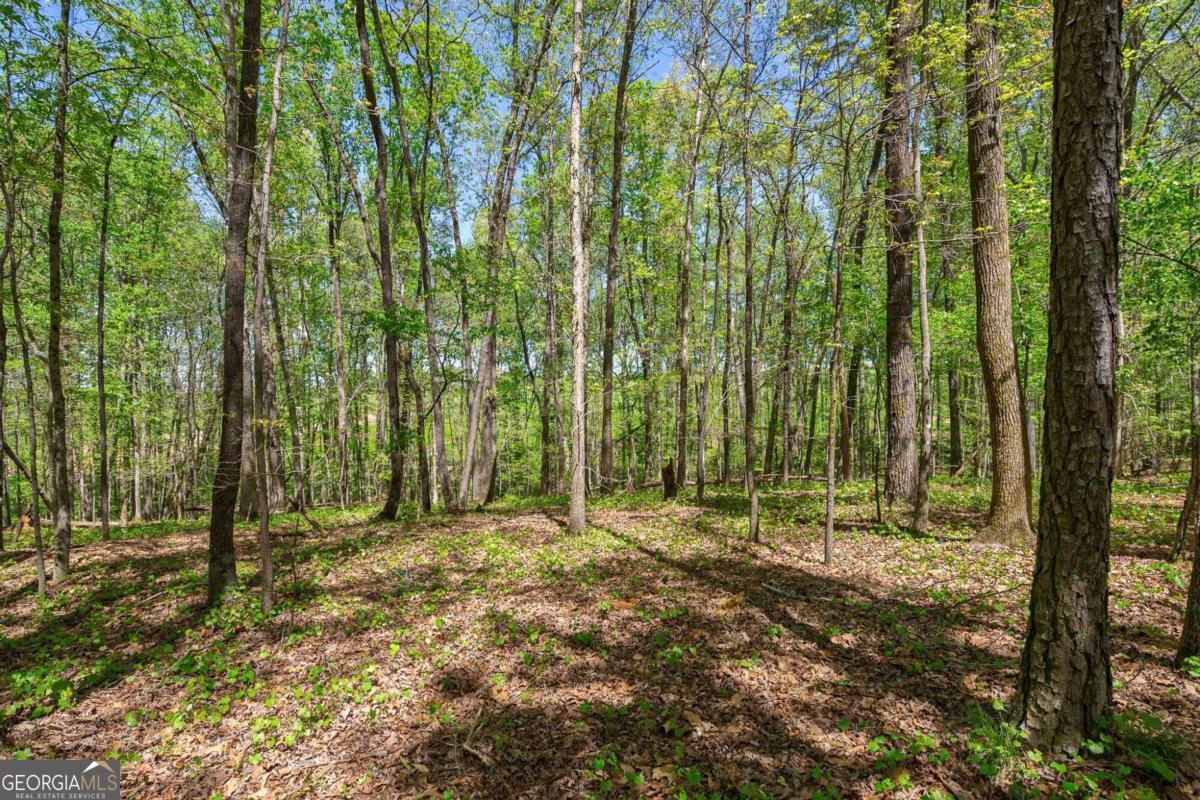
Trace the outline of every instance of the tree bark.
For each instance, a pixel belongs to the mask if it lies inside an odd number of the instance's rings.
[[[232,175],[226,206],[228,232],[225,250],[225,308],[223,320],[222,419],[218,466],[213,486],[209,538],[208,599],[210,604],[216,604],[237,581],[233,535],[233,525],[240,480],[240,462],[242,443],[244,326],[247,243],[253,195],[253,181],[257,152],[257,122],[261,21],[260,0],[245,0],[242,13],[241,61],[234,105],[236,109],[236,145]]]
[[[569,525],[572,533],[582,533],[586,528],[585,498],[586,488],[587,311],[590,270],[584,241],[583,198],[582,132],[583,0],[573,0],[570,121],[569,126],[569,180],[571,252],[573,272],[572,367],[571,479]]]
[[[1012,328],[1011,274],[1000,101],[1000,66],[995,16],[999,0],[967,0],[966,91],[966,122],[968,133],[968,168],[970,179],[976,295],[976,336],[987,403],[992,461],[992,491],[987,523],[979,538],[1008,545],[1026,544],[1033,539],[1028,516],[1030,476],[1026,468],[1022,409]]]
[[[887,448],[885,494],[889,507],[898,501],[911,502],[914,498],[917,478],[915,377],[912,338],[912,250],[915,216],[912,200],[913,172],[909,125],[912,66],[911,40],[916,27],[916,4],[910,0],[891,0],[888,11],[892,19],[887,38],[886,102],[882,134],[886,156],[885,171],[886,190],[885,203],[888,235],[887,266]]]
[[[1043,440],[1044,465],[1029,624],[1013,708],[1033,747],[1075,749],[1083,740],[1097,738],[1111,707],[1112,690],[1108,620],[1109,530],[1115,437],[1115,384],[1118,268],[1118,189],[1120,156],[1121,4],[1115,0],[1057,0],[1054,18],[1054,77],[1049,324]]]

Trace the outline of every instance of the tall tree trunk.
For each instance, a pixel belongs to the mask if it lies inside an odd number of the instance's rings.
[[[1043,438],[1044,465],[1029,624],[1014,705],[1017,720],[1029,735],[1030,745],[1049,749],[1076,748],[1083,740],[1097,738],[1110,711],[1112,690],[1108,620],[1109,529],[1115,436],[1115,333],[1117,328],[1119,133],[1121,78],[1121,4],[1115,0],[1057,0],[1054,18],[1054,78],[1050,285]]]
[[[70,0],[61,0],[58,33],[58,68],[54,124],[52,180],[47,232],[49,271],[49,331],[47,349],[47,371],[50,399],[48,426],[51,496],[54,502],[53,517],[55,539],[54,580],[64,579],[70,572],[71,528],[71,488],[69,479],[66,437],[66,406],[62,377],[62,244],[61,217],[65,187],[66,116],[70,78],[69,62]]]
[[[927,257],[924,234],[923,207],[922,162],[920,150],[921,117],[928,86],[923,78],[913,115],[911,136],[913,161],[914,197],[916,208],[916,237],[918,269],[919,327],[921,354],[921,390],[919,410],[920,442],[913,528],[915,535],[924,536],[929,532],[930,486],[933,467],[933,415],[931,341],[928,308],[927,273]]]
[[[405,103],[396,67],[389,53],[389,46],[385,39],[377,2],[371,0],[370,7],[374,29],[393,95],[393,109],[397,118],[396,131],[400,138],[400,158],[408,193],[410,216],[418,242],[420,287],[426,330],[426,344],[431,396],[431,409],[434,420],[434,467],[438,475],[440,494],[449,497],[449,475],[445,457],[444,428],[441,400],[442,390],[436,333],[436,319],[434,303],[424,177],[413,164]],[[429,475],[427,455],[425,451],[423,393],[412,371],[411,346],[406,343],[402,348],[401,356],[417,406],[418,424],[417,437],[422,485],[422,508],[427,511],[431,507],[433,490]],[[431,98],[425,137],[422,142],[421,163],[423,168],[427,160],[432,123],[432,104]],[[432,84],[427,89],[427,99],[432,97]],[[424,61],[416,58],[419,68]]]
[[[690,271],[695,210],[695,192],[704,133],[707,122],[707,106],[705,102],[703,70],[708,46],[709,28],[705,0],[700,0],[700,12],[704,22],[692,56],[695,63],[697,95],[687,152],[688,172],[685,188],[685,209],[679,266],[678,295],[676,314],[676,327],[678,339],[677,362],[678,383],[676,420],[675,483],[678,487],[686,487],[687,465],[687,434],[691,314],[690,303],[691,288]]]
[[[342,286],[342,268],[338,244],[342,222],[342,199],[340,181],[335,176],[340,174],[336,164],[331,164],[328,152],[328,139],[322,136],[322,161],[326,171],[326,200],[327,212],[326,233],[331,281],[335,373],[337,389],[336,433],[338,457],[338,480],[337,497],[339,506],[344,509],[350,502],[348,407],[348,398]]]
[[[387,398],[389,478],[386,499],[379,517],[388,520],[395,519],[403,498],[403,447],[404,429],[401,422],[400,373],[400,345],[393,326],[396,317],[395,282],[391,253],[390,215],[387,197],[387,184],[389,159],[387,139],[380,119],[382,112],[378,105],[374,82],[364,0],[355,0],[354,12],[358,42],[361,78],[368,119],[376,152],[376,168],[374,182],[377,236],[377,264],[381,286],[382,310],[386,321],[383,334],[384,348],[384,379]]]
[[[1030,484],[1023,433],[1023,417],[1012,328],[1011,275],[1000,102],[998,38],[995,17],[999,0],[967,0],[968,35],[966,49],[967,74],[965,111],[968,134],[968,170],[970,179],[976,295],[976,336],[987,403],[992,460],[992,492],[987,524],[979,536],[984,540],[1013,545],[1033,540],[1028,516]]]
[[[8,325],[4,314],[3,301],[0,299],[0,449],[7,451],[9,447],[6,400],[8,355]],[[7,203],[7,176],[0,172],[0,192],[4,193],[5,201],[5,218],[2,243],[0,241],[0,277],[9,269],[16,270],[16,260],[12,247],[12,237],[15,221],[14,209]],[[0,551],[4,546],[4,533],[12,523],[12,506],[11,487],[8,476],[6,452],[0,452],[0,489],[3,505],[0,509]],[[17,518],[22,517],[19,502],[16,511]]]
[[[715,353],[719,316],[721,289],[721,254],[726,235],[723,213],[718,213],[718,229],[713,268],[714,283],[711,322],[708,335],[709,344],[702,384],[698,389],[697,404],[697,453],[696,498],[701,503],[704,499],[707,477],[708,403],[716,359]],[[708,230],[711,218],[706,211],[705,248],[707,253]]]
[[[39,479],[37,427],[30,348],[19,297],[17,274],[17,257],[11,243],[11,224],[15,217],[13,189],[7,189],[4,193],[6,212],[6,235],[5,247],[10,256],[9,277],[14,316],[14,322],[21,348],[23,369],[26,391],[26,408],[29,448],[29,462],[26,477],[30,485],[30,518],[34,536],[37,595],[42,598],[46,593],[47,578],[40,506],[41,490]]]
[[[602,415],[599,475],[601,490],[607,492],[613,489],[614,454],[612,428],[613,374],[614,360],[616,285],[619,272],[619,232],[621,216],[621,190],[623,155],[627,126],[626,93],[632,52],[638,19],[637,0],[627,0],[625,25],[621,59],[615,96],[612,174],[610,186],[610,215],[606,255],[606,286],[602,362]]]
[[[726,235],[726,282],[724,308],[724,320],[725,320],[721,393],[722,431],[722,468],[721,479],[722,485],[728,485],[732,479],[731,460],[732,437],[730,428],[731,382],[733,347],[732,283],[732,237],[731,233]],[[724,207],[722,203],[721,184],[718,180],[716,197],[719,219],[724,220]],[[728,224],[732,228],[732,219]]]
[[[583,0],[574,0],[573,6],[570,115],[569,132],[569,179],[571,252],[573,272],[572,367],[571,479],[569,525],[572,533],[582,533],[586,528],[585,502],[586,494],[586,466],[587,324],[589,273],[588,255],[585,248],[583,226],[584,179],[582,160],[582,136]]]
[[[750,163],[753,70],[750,46],[751,41],[750,32],[754,0],[745,0],[743,23],[743,65],[742,108],[743,247],[745,286],[744,309],[744,345],[743,370],[745,401],[744,429],[745,447],[745,484],[749,502],[749,538],[751,542],[759,543],[759,504],[756,469],[755,440],[755,392],[754,289],[753,248],[753,187]]]
[[[228,233],[225,250],[225,287],[222,356],[222,420],[218,465],[213,485],[209,537],[208,602],[216,604],[237,581],[233,535],[233,525],[240,480],[240,461],[242,445],[244,325],[247,243],[252,206],[254,173],[257,154],[257,123],[261,19],[260,0],[245,0],[242,13],[241,62],[234,103],[236,110],[236,147],[233,158],[234,164],[226,206]]]
[[[110,513],[111,493],[108,454],[108,426],[105,366],[106,280],[111,196],[111,165],[118,138],[114,133],[110,138],[109,147],[105,157],[102,176],[102,192],[98,263],[97,292],[97,339],[96,362],[99,466],[99,500],[102,541],[108,541],[110,537]]]
[[[909,142],[910,99],[912,83],[912,39],[916,26],[916,4],[911,0],[891,0],[888,11],[892,19],[887,38],[886,102],[882,134],[886,156],[885,171],[886,188],[885,205],[888,234],[887,267],[887,452],[885,494],[889,506],[899,501],[910,502],[914,499],[917,478],[915,377],[912,341],[912,252],[915,216],[912,200],[913,184],[913,165]]]
[[[780,399],[782,423],[782,453],[780,479],[785,485],[790,479],[793,453],[792,448],[793,433],[791,416],[794,360],[796,355],[792,343],[795,311],[795,297],[800,276],[800,259],[796,249],[796,238],[792,220],[791,193],[795,179],[795,156],[799,144],[803,103],[798,102],[795,109],[789,141],[787,165],[782,196],[780,202],[780,214],[782,221],[785,275],[782,322],[782,341],[779,370],[775,385],[782,395]],[[770,430],[771,442],[768,446],[768,458],[764,469],[768,471],[772,467],[774,427],[773,421]],[[772,419],[774,420],[776,407],[773,402]],[[803,201],[799,210],[804,211]]]
[[[268,450],[274,419],[274,382],[267,317],[266,267],[270,229],[270,193],[275,144],[282,97],[282,74],[284,70],[291,0],[283,0],[279,37],[272,81],[271,110],[263,154],[263,163],[259,197],[254,296],[254,338],[255,406],[257,413],[255,424],[256,465],[258,476],[258,539],[261,567],[261,606],[264,614],[271,614],[273,607],[273,569],[270,536],[270,519],[273,497],[272,484],[275,471],[269,468]]]
[[[542,181],[543,193],[543,235],[545,312],[542,361],[543,365],[542,398],[539,407],[541,415],[541,469],[538,494],[547,495],[556,488],[555,465],[561,462],[562,454],[557,450],[560,439],[554,428],[557,422],[556,412],[560,406],[559,391],[559,346],[557,315],[557,293],[555,275],[555,249],[553,188],[550,179],[548,164],[553,163],[553,139],[550,140],[550,151]]]

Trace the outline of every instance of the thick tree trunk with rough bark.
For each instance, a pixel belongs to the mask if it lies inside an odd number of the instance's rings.
[[[887,265],[887,448],[885,494],[888,505],[914,500],[917,476],[916,437],[916,397],[912,332],[912,250],[916,218],[913,201],[913,165],[910,144],[910,99],[912,84],[912,64],[911,41],[916,28],[916,4],[911,0],[891,0],[888,10],[892,18],[887,39],[886,105],[882,132],[885,154],[885,206],[888,236]]]
[[[1099,738],[1102,719],[1110,713],[1112,694],[1108,614],[1109,529],[1115,436],[1115,384],[1118,268],[1118,189],[1120,156],[1121,4],[1116,0],[1057,0],[1054,18],[1054,78],[1049,327],[1045,388],[1044,461],[1029,623],[1014,706],[1016,718],[1028,734],[1031,747],[1076,749],[1083,740]]]
[[[999,0],[967,0],[968,35],[966,49],[967,72],[965,113],[968,132],[968,165],[971,200],[976,296],[976,336],[987,403],[992,461],[992,492],[987,524],[980,534],[980,539],[1010,545],[1025,544],[1033,539],[1028,517],[1030,477],[1026,468],[1022,409],[1012,325],[1011,298],[1011,271],[1000,102],[998,37],[995,16]]]
[[[233,537],[233,525],[239,487],[243,428],[243,370],[247,242],[252,208],[254,171],[257,157],[257,127],[261,18],[260,0],[245,0],[242,13],[241,62],[234,103],[236,110],[236,146],[226,208],[228,233],[225,250],[225,289],[222,356],[222,419],[217,471],[214,479],[209,537],[208,600],[211,605],[219,602],[227,590],[237,583]]]

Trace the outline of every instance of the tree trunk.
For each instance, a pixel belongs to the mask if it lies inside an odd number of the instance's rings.
[[[725,239],[726,253],[726,280],[724,310],[724,338],[721,395],[722,429],[722,466],[721,479],[722,485],[729,485],[731,478],[730,386],[732,365],[731,361],[733,344],[732,331],[733,326],[732,311],[732,235],[728,232]],[[720,224],[725,224],[724,208],[722,202],[721,185],[718,180],[716,197]]]
[[[29,462],[26,477],[30,484],[30,517],[34,538],[37,593],[40,598],[46,595],[47,578],[41,516],[41,488],[39,480],[37,426],[30,349],[18,291],[17,268],[17,257],[11,242],[12,222],[15,218],[13,190],[6,190],[5,194],[6,218],[6,234],[5,249],[10,253],[9,277],[14,316],[14,322],[21,348],[23,369],[26,391],[26,409],[29,445]]]
[[[47,227],[49,274],[49,331],[47,349],[47,371],[50,399],[48,426],[51,496],[54,502],[53,521],[55,539],[54,580],[62,580],[69,574],[71,542],[71,488],[69,479],[66,437],[66,406],[62,377],[62,243],[61,220],[65,183],[66,118],[70,77],[68,54],[71,4],[70,0],[61,0],[58,34],[58,70],[55,107],[51,193]]]
[[[601,489],[606,492],[613,490],[614,455],[613,450],[612,419],[616,286],[619,269],[619,232],[621,216],[621,188],[623,153],[627,128],[626,117],[626,93],[632,52],[638,19],[637,0],[628,0],[620,66],[615,97],[612,174],[610,189],[610,217],[606,256],[606,286],[602,362],[602,423],[599,474]]]
[[[859,402],[859,386],[863,347],[857,342],[852,349],[847,373],[845,390],[846,396],[840,431],[841,469],[842,481],[850,481],[853,477],[853,442],[854,422]]]
[[[395,519],[403,498],[403,447],[404,429],[401,422],[400,373],[400,346],[394,327],[396,316],[395,283],[391,253],[391,234],[387,195],[387,184],[389,160],[387,139],[382,124],[374,83],[364,0],[355,0],[354,12],[358,43],[361,78],[368,119],[375,148],[376,160],[374,191],[378,250],[376,260],[381,286],[382,310],[385,320],[383,336],[384,350],[384,377],[387,399],[389,476],[387,494],[380,516],[384,520]]]
[[[222,418],[218,464],[213,486],[209,538],[208,600],[211,605],[219,602],[227,590],[237,582],[233,536],[233,525],[240,480],[240,462],[242,445],[244,325],[245,315],[245,268],[253,192],[253,178],[257,153],[257,118],[261,20],[259,0],[245,0],[242,13],[241,64],[234,102],[236,109],[236,146],[233,170],[226,207],[228,233],[225,250],[225,307],[223,321]]]
[[[1119,129],[1121,81],[1121,5],[1113,0],[1060,0],[1055,3],[1053,137],[1049,319],[1043,437],[1044,464],[1029,623],[1014,706],[1017,719],[1029,735],[1030,747],[1075,749],[1083,740],[1098,738],[1111,707],[1112,688],[1108,626],[1109,529],[1115,436],[1115,335],[1117,326]]]
[[[1022,409],[1012,328],[1011,275],[1000,102],[999,56],[995,16],[999,0],[967,0],[968,38],[966,48],[966,111],[976,293],[976,336],[987,403],[992,460],[992,492],[987,524],[979,538],[1012,546],[1033,540],[1028,516],[1030,476],[1026,468]]]
[[[697,453],[696,498],[700,503],[704,500],[707,476],[708,403],[716,359],[715,352],[719,316],[721,284],[721,253],[726,233],[724,223],[723,214],[719,212],[717,241],[715,250],[713,274],[714,278],[711,324],[708,335],[709,344],[702,384],[698,389],[697,398]],[[706,215],[705,244],[705,252],[707,253],[708,234],[711,217]],[[706,254],[703,262],[707,262]]]
[[[887,450],[885,494],[889,507],[898,501],[911,502],[914,498],[917,478],[915,377],[912,341],[912,251],[915,217],[912,199],[913,179],[909,124],[912,65],[911,41],[916,25],[916,4],[903,0],[891,0],[888,11],[893,17],[887,39],[886,103],[882,133],[886,155],[885,173],[886,187],[885,205],[889,243],[887,253]]]
[[[1190,475],[1183,507],[1177,521],[1175,546],[1172,555],[1172,560],[1177,559],[1183,551],[1192,549],[1200,535],[1200,364],[1192,363],[1190,375],[1190,405],[1191,437]],[[1193,573],[1197,572],[1196,565],[1200,560],[1193,563]]]
[[[543,343],[543,365],[542,400],[540,404],[541,422],[541,471],[539,483],[539,493],[544,496],[554,491],[557,484],[554,466],[562,461],[562,454],[558,451],[559,437],[553,428],[557,420],[556,413],[560,406],[559,393],[559,347],[555,274],[554,199],[550,177],[548,169],[543,176],[543,246],[545,262],[544,275],[545,315]],[[550,143],[549,163],[553,163],[553,139]]]
[[[679,374],[678,406],[676,413],[676,471],[674,477],[677,487],[688,486],[688,388],[691,324],[691,230],[696,216],[696,176],[700,167],[700,151],[708,118],[706,110],[701,72],[708,45],[708,25],[701,25],[701,32],[694,55],[696,62],[696,106],[688,148],[688,183],[684,189],[683,250],[679,257],[679,300],[676,312],[676,329],[680,344],[675,366]]]
[[[750,32],[754,0],[745,0],[743,26],[743,86],[742,105],[743,120],[742,165],[743,187],[743,247],[745,286],[744,309],[744,346],[743,369],[745,401],[744,427],[745,449],[745,484],[749,502],[749,538],[751,542],[759,543],[759,504],[756,469],[755,442],[755,380],[754,305],[754,286],[752,212],[753,187],[750,162],[753,69],[750,46]]]
[[[918,271],[919,325],[921,352],[921,389],[919,413],[920,427],[920,443],[913,526],[914,533],[919,536],[927,535],[929,528],[930,500],[929,496],[933,465],[932,428],[933,407],[932,403],[931,348],[928,307],[927,276],[927,256],[924,237],[923,210],[922,162],[920,150],[921,113],[928,86],[923,80],[913,115],[911,136],[913,160],[914,198],[916,209],[916,235]]]
[[[97,339],[96,364],[99,466],[99,500],[102,541],[108,541],[110,537],[110,509],[111,497],[108,455],[108,424],[105,376],[105,329],[107,258],[111,195],[111,165],[118,138],[115,133],[110,140],[103,167],[101,218],[100,222],[97,287]],[[0,409],[4,405],[0,397]]]
[[[584,179],[582,160],[582,136],[583,0],[573,0],[570,121],[569,128],[569,173],[571,255],[573,271],[572,368],[571,480],[569,522],[571,533],[582,533],[586,528],[585,500],[586,496],[586,465],[587,325],[589,274],[588,254],[585,248],[583,226]]]
[[[338,453],[338,484],[337,495],[339,507],[344,508],[350,503],[348,407],[348,399],[341,266],[338,242],[342,223],[340,182],[334,176],[340,174],[336,165],[329,164],[328,150],[328,140],[323,138],[322,158],[327,174],[327,215],[326,231],[331,279],[332,307],[334,320],[334,342],[335,378],[337,385],[336,433]]]
[[[255,424],[256,463],[258,475],[258,540],[261,568],[261,606],[264,614],[271,614],[273,607],[273,570],[270,535],[270,519],[273,497],[272,484],[275,471],[269,468],[268,450],[274,419],[274,383],[267,315],[266,268],[269,235],[271,183],[275,143],[282,97],[282,74],[284,69],[291,0],[283,0],[279,37],[273,75],[271,110],[264,150],[259,198],[254,297],[254,336],[255,406],[257,413]]]

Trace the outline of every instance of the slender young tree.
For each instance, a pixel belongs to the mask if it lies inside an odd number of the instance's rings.
[[[996,18],[999,0],[967,0],[966,87],[965,113],[968,138],[968,168],[971,199],[976,296],[976,337],[987,404],[992,462],[992,492],[987,524],[981,534],[982,539],[1011,545],[1033,541],[1030,523],[1030,476],[1026,468],[1022,410],[1012,326],[1011,297],[1011,274],[1000,99],[1000,64]]]
[[[102,541],[108,541],[110,537],[111,492],[109,466],[108,417],[107,411],[105,338],[107,261],[111,202],[111,166],[119,136],[114,132],[111,136],[105,156],[102,172],[102,193],[98,259],[96,328],[97,332],[96,363],[99,481],[98,487]]]
[[[232,104],[236,118],[236,142],[226,205],[228,230],[225,248],[225,276],[222,352],[222,415],[218,464],[212,491],[212,509],[209,532],[208,602],[217,604],[237,581],[233,529],[239,487],[243,428],[243,369],[247,247],[252,207],[257,146],[258,89],[261,48],[261,0],[246,0],[243,4],[240,47],[241,61]]]
[[[1054,75],[1050,285],[1043,441],[1044,462],[1029,621],[1014,706],[1017,720],[1028,734],[1031,745],[1051,749],[1078,747],[1083,740],[1097,738],[1112,701],[1108,608],[1109,531],[1115,438],[1115,384],[1118,268],[1118,191],[1120,158],[1121,4],[1115,0],[1057,0],[1054,7]]]

